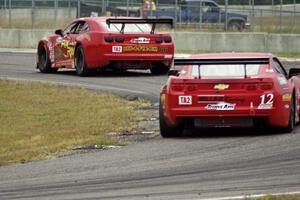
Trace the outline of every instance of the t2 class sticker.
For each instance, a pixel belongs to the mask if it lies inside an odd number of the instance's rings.
[[[274,94],[270,93],[266,94],[264,94],[260,96],[261,101],[258,107],[258,109],[271,109],[273,106],[274,98]]]
[[[122,53],[122,46],[112,46],[112,52],[115,53]]]
[[[232,104],[224,102],[220,102],[216,104],[208,104],[205,108],[208,110],[234,110],[236,105],[237,104]]]
[[[192,96],[179,96],[179,101],[178,99],[179,105],[192,105]]]

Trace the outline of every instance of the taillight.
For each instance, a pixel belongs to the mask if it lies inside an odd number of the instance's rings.
[[[248,84],[247,86],[246,84],[246,89],[250,91],[257,90],[257,85],[255,84]]]
[[[171,89],[174,91],[184,91],[184,85],[172,85]]]
[[[110,43],[113,42],[113,37],[108,36],[104,37],[104,39],[105,41]]]
[[[164,42],[167,43],[168,43],[172,42],[172,38],[169,36],[168,36],[164,38]]]
[[[273,89],[273,83],[263,83],[259,85],[260,89],[263,90],[269,90]]]
[[[116,42],[120,43],[124,42],[124,38],[120,37],[116,37],[115,40]]]
[[[196,91],[197,90],[197,86],[193,85],[187,85],[186,88],[187,91]]]
[[[157,38],[155,38],[156,43],[162,43],[163,41],[163,39],[159,37]]]

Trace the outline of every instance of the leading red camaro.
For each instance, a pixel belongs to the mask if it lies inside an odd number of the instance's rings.
[[[162,88],[160,96],[160,129],[162,137],[168,137],[179,136],[185,128],[237,127],[257,127],[263,125],[268,125],[281,128],[287,132],[291,132],[294,126],[299,120],[300,78],[296,75],[300,73],[300,69],[291,68],[288,74],[278,59],[271,54],[259,53],[224,53],[222,54],[210,54],[196,55],[190,58],[182,59],[175,59],[174,64],[183,66],[182,71],[177,74],[178,71],[171,71],[168,73],[173,74]]]
[[[55,34],[43,39],[38,43],[37,60],[37,67],[42,73],[55,72],[60,68],[75,68],[78,75],[83,76],[88,75],[89,70],[96,69],[110,68],[123,71],[129,69],[150,69],[153,74],[166,74],[172,64],[174,53],[174,46],[173,41],[169,33],[155,33],[156,24],[173,24],[172,19],[151,19],[129,18],[88,17],[75,20],[63,30],[56,30]]]

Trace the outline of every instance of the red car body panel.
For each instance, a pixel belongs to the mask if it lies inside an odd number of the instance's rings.
[[[148,32],[140,33],[132,32],[134,33],[126,32],[122,33],[109,31],[104,27],[108,18],[109,17],[89,17],[87,18],[82,18],[74,20],[69,26],[74,23],[80,22],[87,23],[89,27],[88,31],[81,31],[77,34],[64,34],[63,36],[55,34],[41,40],[38,44],[43,43],[47,48],[47,52],[51,62],[51,67],[56,68],[74,68],[74,54],[78,45],[82,45],[84,49],[87,67],[91,69],[96,68],[102,68],[107,66],[111,63],[117,63],[116,66],[120,68],[133,69],[148,69],[152,67],[151,65],[154,62],[160,62],[164,64],[168,67],[172,66],[172,62],[174,55],[174,46],[173,41],[169,33],[152,33]],[[146,38],[147,42],[132,42],[135,40],[133,39]],[[123,38],[125,42],[118,42],[114,40],[118,37]],[[105,37],[113,38],[113,42],[106,42]],[[157,38],[162,38],[162,42],[158,43],[154,40]],[[171,41],[165,42],[163,38],[171,38]],[[130,19],[134,20],[139,18],[117,18],[120,19]]]
[[[295,122],[299,122],[300,94],[300,79],[296,76],[288,78],[287,74],[284,75],[276,72],[273,66],[275,62],[280,62],[272,54],[256,53],[225,53],[221,54],[209,54],[195,55],[188,59],[196,59],[222,63],[223,60],[238,59],[246,60],[263,59],[267,62],[260,64],[259,71],[256,75],[244,77],[209,77],[211,78],[196,77],[192,75],[192,69],[191,65],[185,65],[182,70],[180,76],[170,76],[166,84],[161,90],[161,103],[163,111],[163,115],[168,126],[175,127],[184,122],[191,119],[193,126],[206,127],[214,127],[255,126],[255,124],[250,123],[249,119],[264,119],[268,126],[285,127],[289,125],[291,101],[292,97],[295,99]]]

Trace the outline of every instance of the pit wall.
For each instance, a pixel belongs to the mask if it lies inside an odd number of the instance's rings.
[[[198,32],[172,32],[171,34],[174,38],[176,50],[190,52],[240,52],[300,52],[300,35],[296,34],[279,34],[257,33],[220,33]],[[0,47],[11,48],[36,48],[38,41],[48,35],[53,34],[54,30],[38,30],[16,29],[0,29]]]

